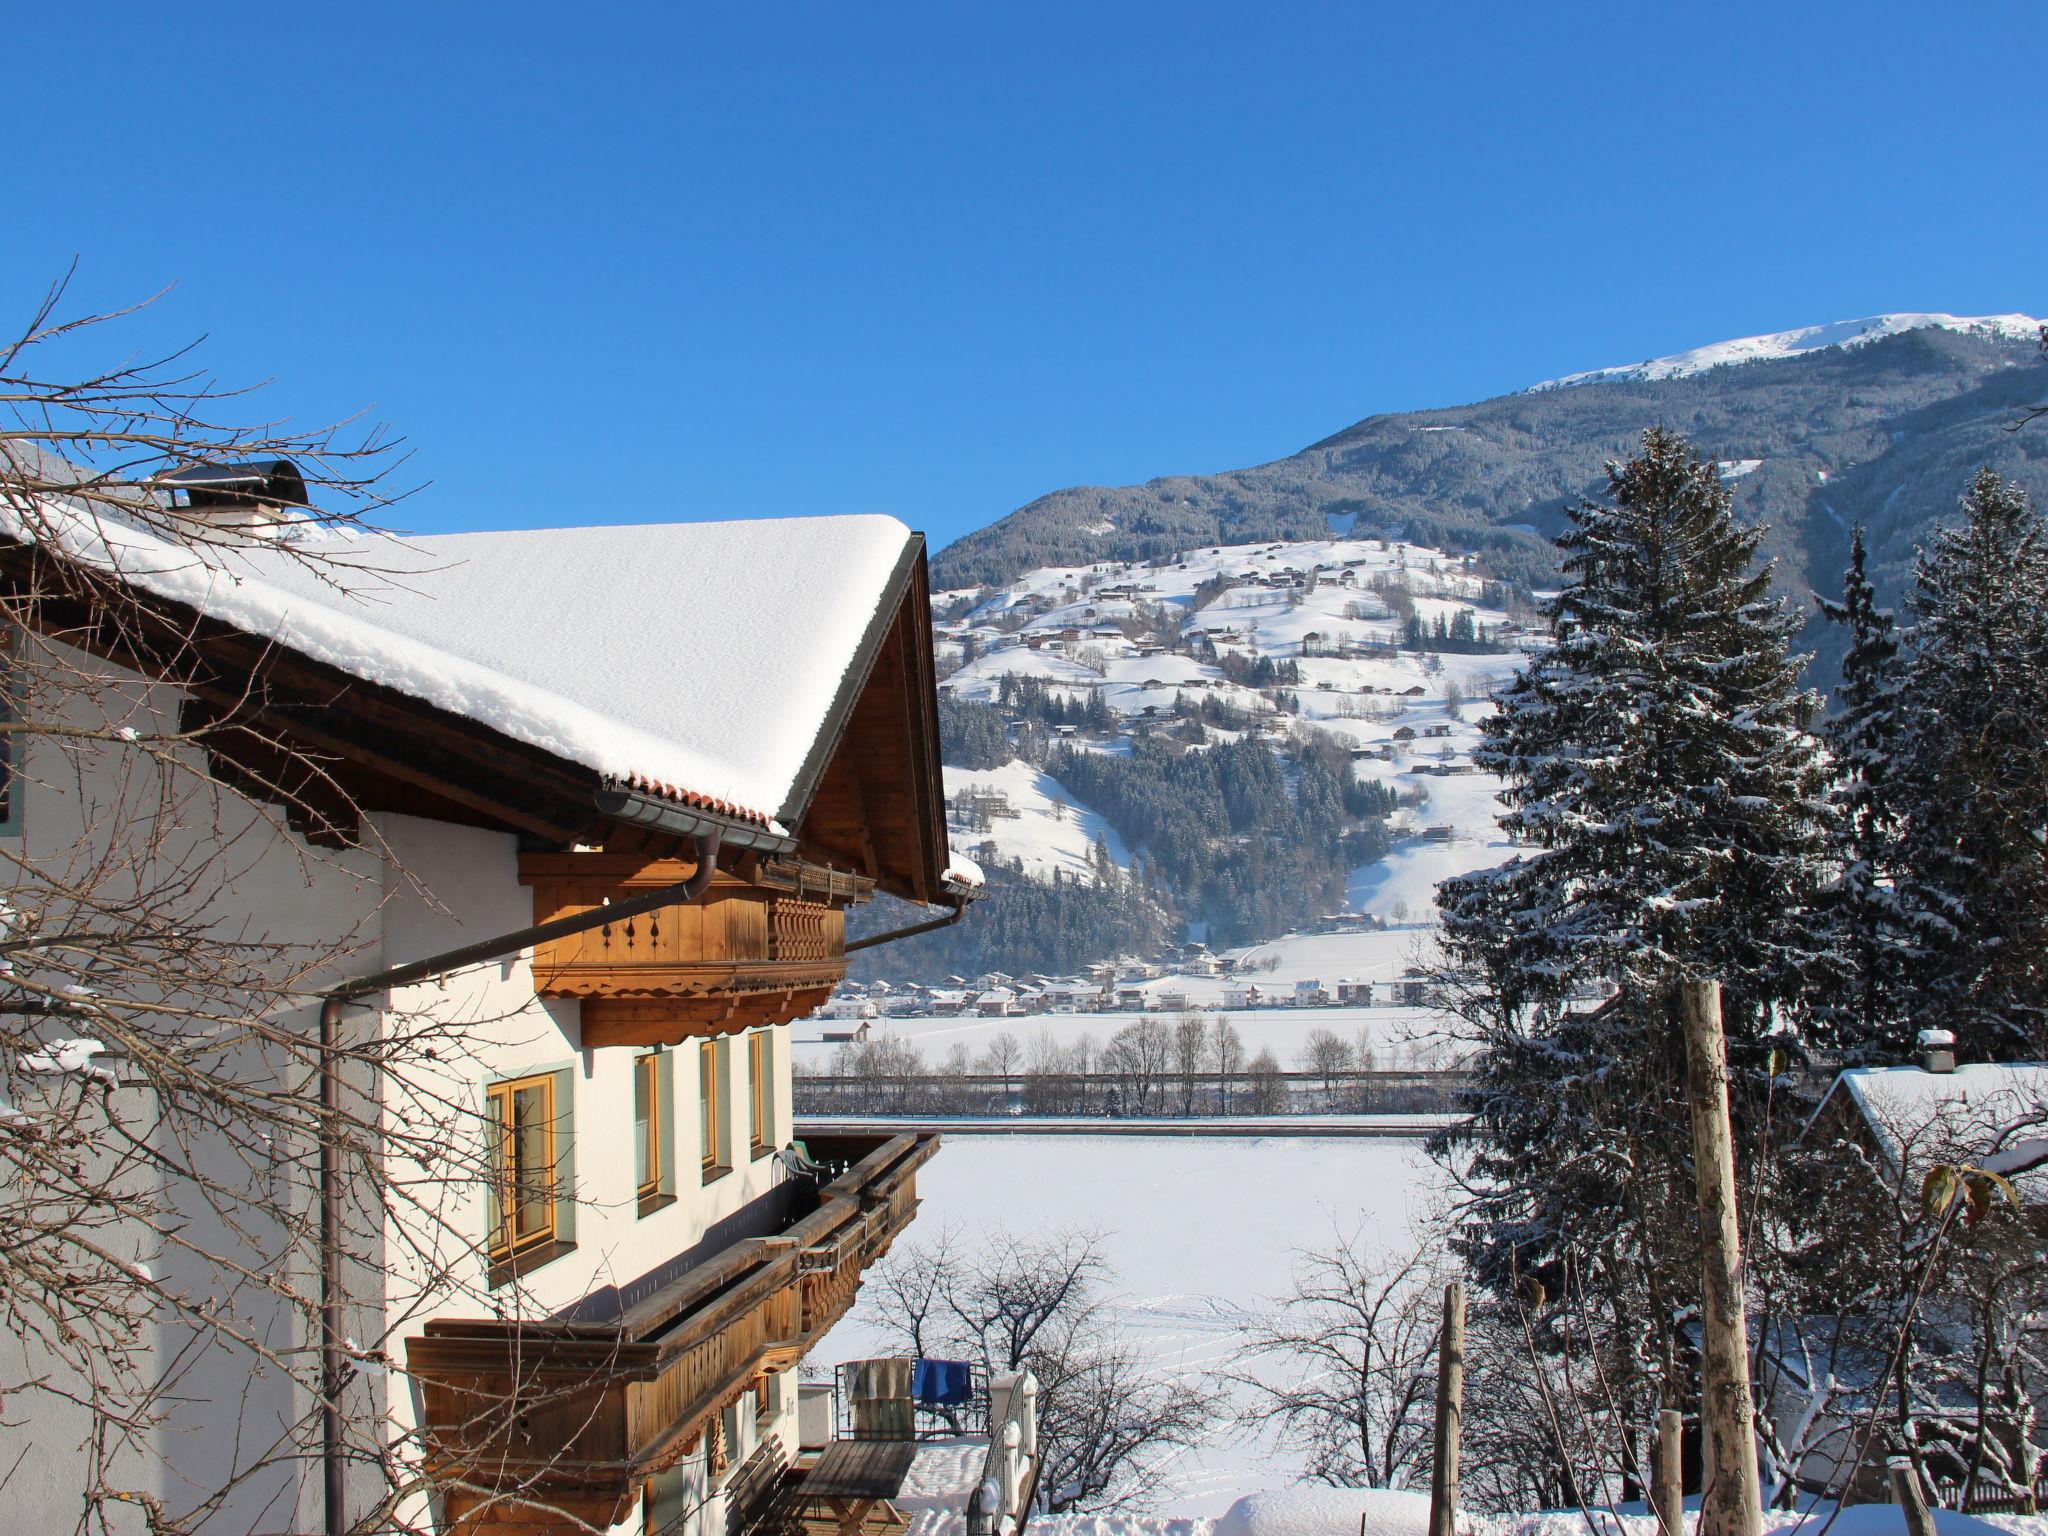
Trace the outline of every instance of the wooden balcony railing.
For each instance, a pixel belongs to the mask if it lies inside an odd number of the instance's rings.
[[[717,1415],[744,1396],[767,1374],[788,1369],[847,1311],[865,1268],[881,1257],[916,1212],[915,1171],[939,1149],[935,1132],[891,1137],[818,1137],[806,1142],[814,1159],[853,1166],[819,1191],[816,1208],[776,1235],[743,1240],[607,1322],[440,1319],[406,1342],[407,1368],[420,1388],[430,1471],[445,1494],[449,1523],[464,1536],[600,1529],[625,1519],[644,1482],[692,1451]]]
[[[742,875],[721,870],[702,899],[542,945],[534,956],[536,988],[541,996],[581,999],[585,1046],[675,1044],[687,1038],[732,1032],[798,1018],[822,1003],[845,973],[844,908],[871,898],[874,883],[864,877],[788,860],[749,860]],[[588,852],[521,855],[520,879],[533,888],[535,922],[571,916],[685,879],[693,872],[689,861]]]

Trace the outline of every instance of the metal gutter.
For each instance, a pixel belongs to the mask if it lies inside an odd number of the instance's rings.
[[[678,836],[697,838],[717,835],[729,846],[751,849],[770,854],[786,854],[797,848],[796,838],[758,826],[691,809],[622,785],[608,785],[597,792],[595,798],[599,812],[612,819]]]

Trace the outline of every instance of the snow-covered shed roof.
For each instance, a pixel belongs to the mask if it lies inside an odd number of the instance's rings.
[[[862,516],[567,528],[400,538],[311,536],[296,542],[249,539],[181,541],[101,513],[45,502],[32,529],[19,516],[0,516],[0,536],[55,551],[229,629],[466,720],[612,784],[788,835],[810,808],[883,651],[893,642],[889,728],[901,736],[936,729],[917,694],[930,666],[909,653],[924,640],[923,538],[892,517]],[[942,832],[924,837],[922,893],[935,899],[949,859]],[[900,820],[921,823],[924,807],[906,803]],[[911,836],[883,853],[902,865]],[[906,763],[933,745],[905,743]]]
[[[1832,1108],[1851,1107],[1871,1133],[1875,1146],[1895,1170],[1915,1180],[1932,1163],[1961,1160],[1981,1164],[1999,1149],[2031,1135],[2038,1136],[2048,1118],[2048,1063],[1969,1063],[1948,1072],[1930,1072],[1916,1066],[1850,1069],[1839,1073],[1812,1119],[1818,1123]],[[2014,1180],[2027,1204],[2048,1204],[2048,1173],[2023,1173]]]

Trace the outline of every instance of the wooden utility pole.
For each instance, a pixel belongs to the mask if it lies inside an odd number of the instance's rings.
[[[1651,1474],[1652,1508],[1659,1522],[1661,1536],[1685,1536],[1683,1512],[1682,1416],[1678,1409],[1666,1408],[1658,1412]]]
[[[1904,1456],[1888,1458],[1888,1472],[1895,1502],[1901,1509],[1908,1536],[1935,1536],[1936,1526],[1926,1501],[1918,1474],[1910,1459]]]
[[[1459,1457],[1461,1433],[1464,1366],[1465,1292],[1462,1282],[1451,1282],[1445,1288],[1441,1329],[1428,1536],[1454,1536],[1459,1488]]]
[[[1702,1416],[1707,1462],[1698,1536],[1761,1536],[1761,1506],[1748,1360],[1745,1302],[1733,1154],[1726,1051],[1719,983],[1685,980],[1678,985],[1678,1003],[1685,1041],[1702,1262]]]

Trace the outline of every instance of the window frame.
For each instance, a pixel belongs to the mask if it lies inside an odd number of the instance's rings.
[[[562,1158],[560,1120],[556,1074],[546,1072],[489,1083],[486,1087],[486,1116],[492,1132],[490,1188],[493,1200],[486,1253],[493,1265],[509,1265],[534,1252],[551,1248],[564,1240],[561,1216]],[[544,1114],[542,1121],[544,1179],[531,1186],[540,1194],[545,1223],[523,1237],[516,1232],[525,1201],[518,1163],[517,1095],[534,1090],[541,1092]]]
[[[748,1035],[750,1154],[756,1160],[771,1154],[775,1150],[774,1126],[774,1043],[772,1029],[760,1029]]]
[[[660,1196],[665,1178],[665,1116],[661,1090],[661,1051],[639,1053],[633,1060],[636,1155],[644,1155],[645,1176],[636,1183],[636,1196],[643,1203]]]
[[[23,815],[24,779],[21,768],[26,746],[26,734],[18,730],[0,730],[0,837],[17,838],[23,836]],[[0,725],[17,726],[22,723],[16,695],[18,674],[14,665],[15,635],[11,633],[0,639]]]
[[[699,1142],[701,1179],[707,1184],[731,1171],[729,1148],[729,1052],[726,1039],[720,1037],[699,1041],[698,1071],[700,1132]]]

